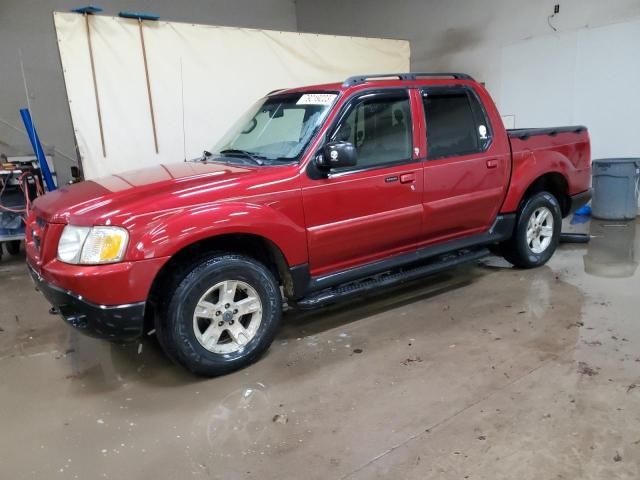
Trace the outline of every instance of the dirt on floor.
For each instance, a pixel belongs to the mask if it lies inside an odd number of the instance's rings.
[[[367,297],[308,313],[287,312],[282,330],[269,352],[256,365],[224,377],[206,380],[194,377],[166,359],[151,335],[140,344],[120,346],[82,336],[47,312],[49,305],[32,286],[21,258],[0,260],[0,471],[5,479],[101,478],[170,479],[200,478],[229,479],[428,479],[640,479],[640,280],[640,234],[635,223],[595,222],[568,228],[591,231],[594,237],[589,245],[563,245],[546,267],[530,270],[514,270],[498,257]]]

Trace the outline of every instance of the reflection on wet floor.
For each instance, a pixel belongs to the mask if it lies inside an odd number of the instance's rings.
[[[120,346],[88,338],[71,331],[60,319],[46,314],[47,304],[32,288],[23,265],[14,260],[0,262],[0,423],[7,434],[0,437],[0,464],[3,478],[222,478],[448,478],[639,478],[640,470],[640,325],[638,321],[637,226],[613,227],[596,222],[577,226],[593,233],[590,245],[563,245],[548,266],[532,270],[515,270],[495,256],[482,262],[316,311],[286,313],[282,330],[267,355],[250,368],[210,381],[194,377],[166,359],[152,336],[139,344]]]
[[[583,258],[585,271],[590,274],[603,277],[618,278],[624,278],[633,276],[637,269],[640,249],[640,236],[636,235],[637,226],[636,221],[610,221],[592,220],[590,231],[591,240],[588,246],[587,251]]]

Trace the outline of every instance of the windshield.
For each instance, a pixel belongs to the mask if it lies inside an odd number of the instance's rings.
[[[210,151],[216,154],[227,156],[242,155],[265,160],[297,161],[328,112],[338,93],[317,92],[319,93],[296,93],[277,95],[262,98],[251,107],[234,125]]]

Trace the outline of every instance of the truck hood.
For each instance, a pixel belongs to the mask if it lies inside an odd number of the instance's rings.
[[[199,192],[208,192],[207,199],[211,202],[213,190],[221,193],[214,198],[234,196],[238,193],[237,180],[256,174],[256,168],[229,165],[218,163],[185,162],[176,164],[162,165],[131,171],[67,186],[38,198],[33,205],[34,213],[48,222],[57,223],[70,223],[78,225],[92,225],[110,223],[113,219],[117,225],[117,217],[123,217],[170,208],[174,209],[202,202]]]

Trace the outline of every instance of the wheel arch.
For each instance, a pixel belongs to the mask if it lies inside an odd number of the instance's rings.
[[[198,260],[214,252],[219,252],[241,254],[263,263],[273,274],[278,282],[283,288],[286,296],[294,296],[294,286],[290,268],[282,249],[268,238],[256,234],[242,233],[226,233],[195,241],[183,247],[172,255],[170,259],[165,263],[155,277],[151,285],[145,311],[145,331],[152,329],[155,321],[155,312],[165,299],[162,294],[176,279],[185,275]]]
[[[565,217],[569,212],[571,203],[570,199],[568,182],[565,176],[559,172],[548,172],[534,179],[525,190],[521,197],[519,204],[519,209],[526,200],[535,194],[544,191],[551,193],[557,200],[560,206],[562,216]]]

